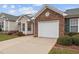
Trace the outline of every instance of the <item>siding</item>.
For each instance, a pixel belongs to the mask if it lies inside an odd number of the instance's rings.
[[[17,23],[16,22],[8,21],[8,31],[16,31],[17,29]]]
[[[3,32],[4,31],[8,31],[8,21],[4,20]]]
[[[3,29],[5,31],[16,31],[17,29],[17,23],[12,21],[8,21],[4,20],[4,24]]]

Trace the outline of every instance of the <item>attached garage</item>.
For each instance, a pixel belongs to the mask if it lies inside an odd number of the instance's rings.
[[[42,21],[38,22],[38,37],[42,37],[55,38],[59,37],[59,21],[58,20],[56,21]]]
[[[38,37],[42,37],[53,38],[57,38],[61,36],[64,36],[64,16],[66,16],[66,14],[59,10],[53,7],[47,6],[48,5],[45,6],[35,15],[34,20],[35,18],[34,23],[34,36]]]

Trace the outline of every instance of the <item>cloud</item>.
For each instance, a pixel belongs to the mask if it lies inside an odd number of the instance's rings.
[[[33,4],[33,6],[41,6],[43,4]]]
[[[6,5],[2,5],[2,8],[7,8],[9,6],[5,4]]]
[[[18,11],[22,14],[34,14],[38,11],[36,10],[35,10],[31,7],[22,7],[21,9],[20,7]]]
[[[15,13],[17,11],[15,10],[10,10],[9,13]]]
[[[34,15],[37,11],[38,10],[35,10],[31,7],[21,7],[23,8],[13,9],[7,10],[6,13],[13,15],[19,15],[26,14],[30,14]]]
[[[14,8],[15,8],[15,5],[10,5],[11,6],[9,7],[10,6],[6,4],[2,5],[1,4],[2,8]]]
[[[9,7],[14,8],[15,8],[15,5],[12,5]]]
[[[15,9],[10,9],[12,10],[8,10],[6,13],[10,14],[15,15],[17,14],[17,10]]]

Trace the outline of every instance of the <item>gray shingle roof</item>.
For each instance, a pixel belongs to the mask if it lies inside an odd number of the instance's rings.
[[[64,12],[68,14],[66,17],[67,18],[75,17],[79,17],[79,8],[74,8],[76,9],[69,9]]]
[[[31,20],[31,18],[34,16],[27,14],[23,15],[18,16],[20,17],[24,16]]]
[[[4,13],[0,13],[0,18],[3,14],[7,19],[8,17],[8,20],[12,21],[16,21],[18,17],[19,16],[16,16]]]
[[[24,15],[22,15],[28,17],[30,19],[34,16],[26,15],[28,14]]]

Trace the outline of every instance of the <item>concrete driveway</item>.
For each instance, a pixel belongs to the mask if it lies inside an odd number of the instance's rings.
[[[43,38],[39,38],[31,36],[23,36],[25,37],[20,37],[9,40],[1,42],[0,43],[0,53],[3,54],[47,54],[54,45],[56,43],[57,39],[51,39]]]

